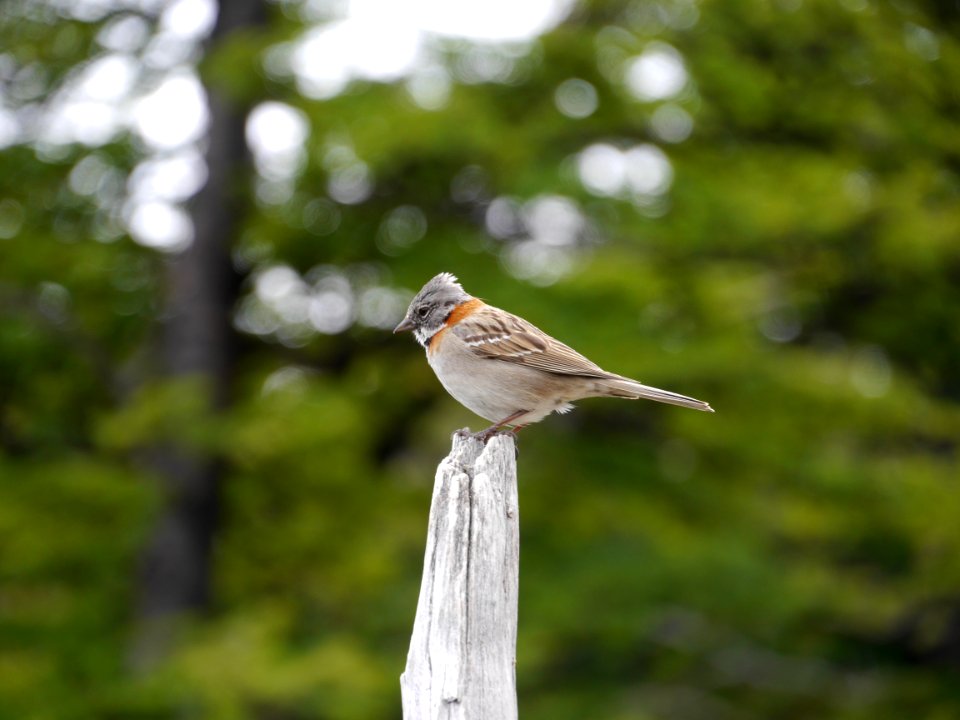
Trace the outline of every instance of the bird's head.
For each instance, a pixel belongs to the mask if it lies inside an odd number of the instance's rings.
[[[449,273],[444,272],[437,275],[427,282],[412,300],[404,317],[393,332],[412,331],[420,344],[426,346],[431,338],[443,328],[445,322],[455,307],[472,298],[463,289],[456,277]]]

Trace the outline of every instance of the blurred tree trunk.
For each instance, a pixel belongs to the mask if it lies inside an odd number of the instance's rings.
[[[209,179],[190,205],[195,234],[192,245],[168,265],[166,310],[162,338],[164,368],[169,377],[197,377],[209,394],[211,412],[222,410],[229,402],[236,347],[230,319],[239,284],[231,263],[231,247],[244,207],[246,184],[237,180],[247,177],[249,161],[244,135],[247,110],[212,88],[207,88],[210,123],[206,159]],[[212,542],[217,525],[221,462],[214,457],[172,445],[157,450],[153,463],[165,486],[166,504],[149,539],[144,555],[140,586],[139,612],[144,628],[135,651],[137,664],[148,663],[165,650],[166,623],[158,621],[207,606],[209,601]],[[225,0],[220,3],[218,20],[209,42],[211,50],[234,33],[265,22],[264,0]]]

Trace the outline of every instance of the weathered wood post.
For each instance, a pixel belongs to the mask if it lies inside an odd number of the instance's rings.
[[[513,436],[497,435],[485,445],[476,439],[455,435],[450,454],[438,465],[430,510],[422,583],[406,667],[400,679],[404,720],[515,720],[517,716],[515,669],[519,572],[519,525],[515,445]]]

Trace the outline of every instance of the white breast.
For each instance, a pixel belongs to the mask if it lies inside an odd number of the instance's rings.
[[[443,352],[427,352],[428,361],[446,391],[468,409],[492,422],[498,422],[521,410],[528,410],[527,414],[516,420],[516,425],[537,422],[553,411],[563,412],[570,409],[567,398],[556,398],[556,388],[547,374],[512,363],[477,357],[465,342],[450,332],[437,340],[443,343]]]

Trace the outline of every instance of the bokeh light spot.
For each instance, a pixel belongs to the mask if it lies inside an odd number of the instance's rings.
[[[189,246],[193,239],[193,224],[187,213],[181,208],[163,201],[151,201],[134,205],[128,221],[129,231],[134,240],[144,246],[167,252],[178,252]]]
[[[195,141],[205,132],[208,121],[208,113],[205,92],[193,71],[182,70],[171,74],[152,92],[146,95],[137,102],[133,110],[134,128],[149,147],[160,150],[174,149]]]
[[[624,185],[626,177],[626,163],[623,153],[617,148],[609,144],[599,143],[588,147],[578,155],[578,168],[580,177],[587,190],[596,195],[612,196],[618,193]]]
[[[284,103],[269,101],[256,106],[249,114],[246,126],[246,139],[253,155],[255,164],[260,175],[268,180],[277,181],[285,180],[295,175],[303,165],[306,155],[304,147],[309,134],[309,124],[306,115],[300,110]]]
[[[587,81],[577,78],[570,78],[560,84],[554,94],[554,100],[557,108],[562,114],[575,119],[579,119],[587,117],[594,113],[598,106],[598,96],[595,87]]]
[[[686,85],[688,76],[680,54],[673,48],[665,43],[652,42],[640,56],[628,61],[625,70],[625,82],[632,93],[639,99],[646,101],[664,100],[677,95]]]
[[[668,103],[660,106],[653,112],[650,122],[651,128],[655,136],[664,142],[677,143],[684,141],[689,137],[693,129],[693,119],[687,111],[676,105]]]

